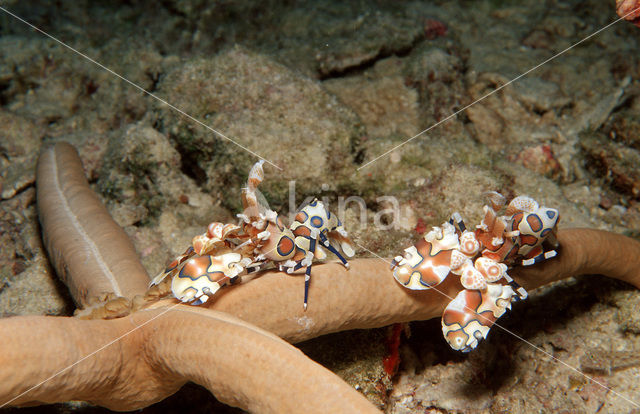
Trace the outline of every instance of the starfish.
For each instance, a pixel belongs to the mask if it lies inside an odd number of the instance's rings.
[[[221,291],[207,307],[188,306],[171,299],[156,300],[151,292],[143,296],[149,278],[137,259],[134,248],[87,185],[78,155],[70,145],[61,143],[44,150],[40,158],[37,175],[39,213],[45,241],[54,266],[80,307],[91,309],[93,302],[119,296],[100,308],[108,319],[87,320],[77,317],[20,316],[0,319],[0,405],[29,405],[82,399],[115,410],[131,410],[144,407],[171,395],[189,380],[205,386],[221,401],[251,412],[378,412],[366,398],[289,344],[337,331],[385,326],[392,323],[438,318],[447,304],[462,288],[456,279],[450,277],[435,290],[409,291],[395,282],[389,269],[376,258],[353,259],[349,272],[336,262],[314,266],[314,305],[303,313],[297,300],[304,278],[286,277],[276,271],[266,271],[259,277],[234,288]],[[593,229],[561,229],[558,234],[560,257],[535,266],[513,269],[514,279],[528,290],[571,276],[583,274],[603,274],[640,287],[640,242],[621,235]]]

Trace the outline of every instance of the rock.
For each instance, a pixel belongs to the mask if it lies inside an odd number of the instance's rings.
[[[630,207],[626,210],[622,217],[624,221],[623,224],[626,224],[627,228],[631,230],[635,231],[636,235],[640,235],[640,203],[636,202],[637,203],[632,203]]]
[[[364,76],[335,78],[323,82],[323,86],[338,97],[343,102],[355,111],[366,127],[368,136],[374,137],[385,137],[391,135],[398,135],[409,138],[421,131],[419,130],[418,95],[415,90],[406,86],[402,74],[402,62],[396,58],[390,58],[379,62]],[[388,66],[392,69],[384,69]]]
[[[615,302],[618,309],[616,316],[616,321],[620,326],[623,331],[632,333],[636,335],[640,335],[640,315],[635,311],[640,305],[640,296],[635,292],[621,292],[616,294],[615,298]]]
[[[539,146],[527,147],[525,148],[514,158],[525,167],[542,175],[554,178],[558,177],[561,171],[561,167],[555,156],[553,151],[550,145],[537,145]]]
[[[40,315],[44,314],[53,315],[62,315],[70,313],[69,300],[60,296],[59,291],[65,289],[60,281],[53,278],[53,273],[49,266],[47,259],[43,256],[38,256],[24,271],[17,275],[0,290],[0,315],[26,315],[31,314]]]
[[[15,161],[0,170],[0,199],[9,199],[13,197],[19,192],[31,185],[35,182],[35,167],[37,156],[36,152],[28,157],[25,157]]]
[[[538,77],[526,77],[519,80],[513,84],[515,92],[518,94],[520,100],[529,110],[541,113],[566,106],[571,102],[570,98],[564,94],[559,85],[553,82],[547,81]]]
[[[125,227],[143,221],[151,221],[156,222],[163,211],[170,209],[183,217],[183,225],[197,223],[201,226],[205,226],[211,221],[216,221],[216,202],[210,195],[203,192],[194,181],[182,173],[182,166],[185,161],[171,143],[167,137],[143,121],[128,127],[123,134],[118,134],[111,139],[104,160],[104,164],[99,172],[98,187],[106,198],[108,208],[119,224]],[[182,202],[181,196],[186,196],[190,201],[186,204]]]
[[[586,157],[587,169],[603,178],[617,190],[636,199],[640,199],[640,171],[638,171],[638,165],[640,165],[640,151],[611,141],[601,134],[591,134],[584,136],[580,143]]]
[[[35,208],[35,188],[28,188],[8,200],[0,201],[0,248],[2,252],[0,256],[0,282],[11,279],[16,275],[20,273],[29,265],[29,261],[42,252],[41,241]]]
[[[360,14],[354,21],[353,16],[343,15],[333,18],[320,27],[331,40],[324,49],[320,49],[316,57],[318,64],[318,70],[321,76],[325,76],[340,74],[352,68],[356,68],[373,61],[377,58],[406,52],[420,37],[424,36],[424,30],[420,22],[409,16],[404,16],[389,10],[382,13]]]
[[[44,130],[26,118],[19,116],[7,111],[0,111],[0,148],[0,152],[4,157],[0,158],[0,198],[9,199],[35,182],[35,164],[40,145],[40,141]]]
[[[607,133],[611,139],[624,145],[640,151],[640,119],[638,116],[638,112],[640,109],[640,99],[638,99],[638,109],[630,109],[624,110],[614,113],[603,129],[603,132]]]
[[[265,56],[237,47],[209,59],[195,59],[167,74],[161,82],[159,94],[179,108],[225,135],[229,140],[223,138],[170,109],[159,106],[158,111],[167,134],[191,169],[193,178],[212,194],[227,194],[233,190],[238,195],[224,201],[237,209],[240,205],[239,190],[245,183],[247,171],[261,156],[269,162],[265,166],[266,177],[260,189],[275,206],[285,204],[288,180],[296,180],[298,191],[305,193],[316,192],[321,183],[334,182],[353,173],[352,153],[364,131],[356,115],[323,89],[319,83],[293,72]]]
[[[463,71],[467,51],[449,44],[436,44],[426,43],[417,47],[407,59],[406,67],[404,71],[406,83],[416,89],[419,95],[419,104],[421,122],[420,129],[425,129],[451,115],[458,110],[468,98],[465,89]],[[450,123],[459,122],[456,118],[446,121]]]

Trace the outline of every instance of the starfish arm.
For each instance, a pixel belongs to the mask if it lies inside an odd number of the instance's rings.
[[[182,305],[169,312],[171,317],[162,321],[164,332],[146,344],[159,369],[167,370],[206,387],[222,402],[251,412],[264,413],[375,413],[379,412],[366,398],[330,371],[308,358],[299,350],[275,335],[230,315],[200,307],[189,307]]]
[[[405,289],[395,281],[392,273],[380,258],[351,259],[349,269],[336,262],[313,265],[315,303],[305,311],[299,304],[299,296],[304,287],[304,277],[284,277],[280,272],[266,271],[261,276],[234,288],[219,292],[219,296],[207,307],[235,315],[294,343],[330,333],[346,330],[386,326],[396,322],[427,319],[439,316],[447,302],[446,297],[434,292],[426,293]],[[437,289],[455,297],[459,288],[455,283],[443,284]]]
[[[0,337],[4,337],[0,352],[0,405],[28,405],[76,400],[84,400],[118,411],[139,409],[172,395],[188,380],[204,386],[223,402],[251,412],[270,413],[290,413],[303,411],[311,413],[374,413],[379,412],[367,399],[325,368],[307,358],[303,353],[276,336],[229,315],[205,309],[179,305],[172,308],[137,312],[127,317],[111,320],[82,320],[75,318],[30,316],[0,319]]]
[[[37,169],[37,194],[39,218],[43,229],[45,245],[59,277],[65,282],[79,307],[84,307],[109,293],[119,296],[131,297],[146,292],[150,280],[139,260],[134,247],[128,236],[113,220],[104,206],[89,186],[85,177],[81,161],[75,149],[67,143],[61,142],[44,149],[39,158]]]
[[[278,335],[291,342],[297,342],[337,331],[385,326],[393,323],[428,319],[440,316],[446,306],[462,288],[456,278],[448,278],[436,288],[423,291],[414,291],[403,288],[395,281],[391,272],[381,259],[355,259],[350,262],[351,268],[347,270],[337,263],[314,265],[314,295],[318,296],[313,306],[304,312],[297,305],[297,299],[304,283],[303,277],[284,277],[278,271],[267,271],[260,277],[231,289],[219,292],[215,300],[206,305],[213,309],[228,312]],[[560,246],[558,256],[534,266],[513,268],[510,273],[516,281],[528,290],[568,277],[583,274],[601,274],[628,282],[640,288],[640,242],[622,235],[594,229],[562,229],[558,234]],[[166,300],[153,306],[165,306],[172,301]]]
[[[599,274],[624,281],[640,289],[640,241],[622,235],[601,230],[582,228],[561,229],[558,233],[559,246],[557,256],[532,266],[519,266],[512,269],[509,273],[517,282],[528,290],[533,289],[552,282],[574,276],[589,274]]]
[[[11,406],[26,406],[75,400],[85,400],[115,410],[131,410],[148,405],[174,393],[185,383],[184,379],[172,377],[159,377],[151,371],[143,356],[141,343],[145,333],[144,329],[130,331],[140,324],[141,318],[136,315],[112,320],[83,320],[68,317],[22,316],[0,319],[0,337],[4,338],[0,344],[0,407]]]

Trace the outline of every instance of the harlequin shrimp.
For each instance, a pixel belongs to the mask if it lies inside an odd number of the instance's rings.
[[[242,221],[243,231],[250,239],[241,246],[249,248],[250,253],[254,255],[254,263],[256,271],[271,263],[277,264],[279,269],[291,273],[305,266],[304,310],[308,305],[308,296],[312,264],[314,259],[324,260],[327,256],[321,245],[337,256],[344,266],[348,268],[348,263],[344,256],[351,257],[355,254],[351,241],[340,220],[327,209],[321,201],[315,199],[300,210],[289,228],[285,227],[277,214],[269,208],[265,199],[256,188],[263,178],[262,161],[258,161],[251,170],[247,187],[242,194],[245,213],[237,215]]]
[[[508,284],[488,283],[485,291],[464,289],[446,306],[441,319],[444,338],[452,349],[464,352],[468,352],[477,347],[478,343],[487,336],[490,329],[493,325],[511,306],[513,298],[517,295],[512,286]]]
[[[457,274],[464,289],[445,309],[442,320],[443,334],[452,348],[466,352],[476,347],[480,340],[486,337],[492,324],[508,310],[514,300],[527,298],[527,292],[507,274],[508,268],[517,265],[531,265],[555,256],[555,250],[544,251],[543,244],[557,246],[556,227],[559,216],[557,210],[539,206],[537,202],[529,197],[523,196],[514,198],[506,208],[505,215],[500,216],[495,212],[504,206],[506,200],[499,193],[491,192],[488,196],[491,206],[484,206],[485,217],[474,231],[468,231],[459,213],[454,213],[449,221],[429,232],[413,246],[406,249],[404,256],[398,256],[392,261],[393,277],[405,287],[414,290],[430,289],[443,282],[449,274]]]
[[[483,255],[498,262],[504,262],[508,265],[519,264],[526,266],[531,265],[555,256],[555,250],[544,251],[543,243],[553,246],[557,245],[556,233],[559,216],[557,209],[541,206],[532,198],[525,196],[515,197],[506,208],[505,216],[498,216],[495,210],[500,210],[505,203],[504,197],[498,193],[492,192],[488,194],[492,206],[484,206],[485,216],[476,231],[476,236],[485,248]]]
[[[151,281],[151,286],[159,284],[167,278],[171,278],[171,290],[175,297],[183,302],[190,302],[194,305],[199,305],[205,302],[222,287],[235,281],[245,270],[252,263],[252,259],[234,251],[235,245],[230,241],[235,237],[239,237],[240,227],[232,224],[211,223],[206,233],[193,238],[192,244],[184,253],[170,262],[163,271]]]
[[[340,250],[348,257],[355,255],[352,244],[339,219],[330,213],[320,201],[314,200],[299,211],[294,222],[288,229],[276,212],[270,209],[266,200],[257,188],[264,178],[263,161],[258,161],[250,171],[246,187],[242,192],[243,213],[238,215],[241,225],[211,223],[206,233],[195,237],[187,250],[171,262],[150,284],[155,285],[170,277],[172,278],[172,292],[179,300],[197,305],[203,303],[220,288],[237,280],[240,275],[266,269],[271,263],[289,274],[305,266],[304,310],[307,308],[310,277],[313,259],[323,260],[327,257],[320,244],[336,255],[347,268],[348,264]]]

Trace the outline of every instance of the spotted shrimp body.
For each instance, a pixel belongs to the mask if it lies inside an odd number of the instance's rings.
[[[205,302],[221,288],[237,280],[238,276],[245,271],[246,266],[250,263],[250,259],[243,258],[241,254],[228,250],[218,252],[214,255],[205,255],[193,257],[186,261],[177,274],[173,277],[171,287],[174,294],[178,299],[184,302],[192,302],[193,305],[198,305]]]
[[[348,263],[344,256],[350,257],[354,255],[353,245],[339,219],[328,210],[321,201],[315,199],[304,207],[296,214],[294,222],[287,228],[277,214],[269,208],[267,203],[257,189],[264,176],[262,168],[263,161],[254,164],[250,173],[247,187],[243,192],[244,213],[237,216],[242,220],[244,233],[252,235],[246,243],[256,257],[255,267],[261,269],[273,262],[281,270],[291,273],[305,266],[304,310],[308,305],[308,296],[312,265],[314,260],[325,260],[327,255],[322,246],[337,256],[340,261],[348,268]]]
[[[442,320],[443,334],[445,339],[452,349],[464,352],[468,352],[477,347],[480,341],[485,339],[494,323],[511,307],[512,300],[517,294],[510,285],[490,283],[484,291],[464,289],[448,304],[443,313]]]
[[[325,260],[327,255],[323,247],[337,256],[344,266],[348,268],[348,263],[344,256],[352,257],[355,253],[351,242],[339,219],[328,210],[321,201],[315,199],[296,214],[295,219],[290,228],[295,237],[296,253],[293,258],[281,264],[280,268],[290,273],[302,267],[306,267],[305,275],[304,308],[307,309],[308,295],[312,264],[314,259]]]
[[[314,200],[299,211],[293,224],[288,228],[275,211],[271,210],[257,187],[264,180],[263,161],[259,161],[250,170],[247,185],[242,191],[243,213],[238,214],[240,225],[217,223],[210,223],[206,233],[194,237],[191,246],[181,255],[176,258],[157,276],[152,280],[151,285],[156,285],[171,277],[172,294],[180,300],[196,305],[204,303],[221,288],[235,281],[244,274],[260,271],[273,264],[289,274],[302,267],[306,268],[305,277],[304,308],[307,308],[311,269],[314,259],[323,260],[327,257],[323,247],[336,255],[347,268],[348,264],[344,256],[350,257],[354,255],[353,245],[339,219],[328,211],[322,202]]]
[[[473,260],[478,253],[481,247],[474,233],[464,229],[464,224],[459,216],[454,214],[450,222],[446,222],[440,227],[435,227],[413,246],[405,250],[405,255],[396,257],[392,263],[395,279],[404,286],[413,290],[423,290],[432,288],[443,282],[450,273],[460,276],[462,285],[467,289],[485,289],[488,281],[495,281],[505,276],[506,267],[496,266],[486,260]],[[454,221],[458,227],[454,226]]]
[[[506,208],[506,216],[498,216],[495,210],[501,208],[505,201],[496,201],[496,195],[490,194],[495,199],[492,206],[484,206],[485,217],[477,227],[476,234],[484,248],[483,255],[498,262],[503,262],[509,265],[519,264],[524,265],[531,265],[555,256],[555,250],[546,251],[542,248],[543,243],[553,246],[557,246],[557,225],[559,218],[558,210],[552,208],[542,207],[532,198],[525,196],[519,196],[513,199]],[[498,193],[494,193],[501,197]]]
[[[459,213],[454,213],[449,221],[429,232],[413,246],[406,249],[403,256],[397,256],[392,263],[394,279],[411,290],[422,290],[434,288],[445,280],[451,274],[459,276],[464,289],[449,304],[443,313],[442,324],[444,337],[453,349],[466,352],[476,347],[480,340],[485,339],[493,323],[510,308],[513,301],[525,299],[528,293],[506,273],[510,267],[517,265],[531,265],[556,256],[556,250],[544,251],[543,244],[557,246],[556,233],[559,216],[557,210],[540,206],[530,197],[522,196],[514,198],[506,208],[505,215],[499,216],[496,212],[505,206],[505,198],[497,192],[487,193],[490,205],[484,206],[485,217],[474,231],[468,231]]]
[[[216,222],[209,225],[206,233],[194,237],[191,244],[185,252],[170,262],[163,271],[151,281],[151,286],[159,284],[168,278],[171,278],[171,289],[174,296],[182,302],[190,302],[196,306],[205,302],[222,287],[236,280],[238,277],[253,260],[233,251],[232,239],[239,236],[240,227],[232,224],[225,224]]]
[[[459,239],[455,232],[454,226],[446,222],[442,227],[435,227],[414,245],[406,249],[404,256],[397,256],[392,263],[395,279],[404,286],[413,290],[423,290],[432,288],[440,284],[451,272],[452,255],[459,250]]]

